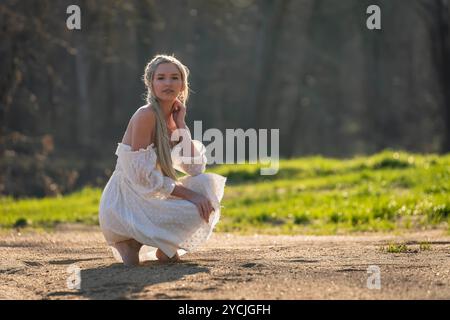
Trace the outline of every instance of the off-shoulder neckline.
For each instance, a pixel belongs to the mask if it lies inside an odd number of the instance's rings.
[[[120,146],[126,147],[124,148],[128,149],[127,152],[145,152],[151,149],[154,149],[155,147],[154,143],[152,143],[145,148],[141,148],[138,150],[131,151],[132,147],[130,145],[120,142],[117,144]]]

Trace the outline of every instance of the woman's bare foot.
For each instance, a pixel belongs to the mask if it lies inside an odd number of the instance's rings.
[[[181,261],[179,256],[177,252],[172,258],[170,258],[162,251],[158,248],[156,252],[156,256],[159,261],[164,262],[177,262]]]
[[[131,240],[122,241],[117,243],[115,243],[115,247],[118,251],[122,258],[123,262],[126,266],[134,266],[139,265],[139,251],[142,246],[142,244],[137,241],[133,239],[129,239]]]

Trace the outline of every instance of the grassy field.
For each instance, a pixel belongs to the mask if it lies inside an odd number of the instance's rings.
[[[450,156],[425,155],[388,151],[368,157],[360,157],[344,160],[316,157],[301,158],[281,161],[279,173],[274,176],[261,176],[258,165],[224,165],[207,170],[229,177],[223,202],[222,217],[216,231],[247,233],[320,234],[336,234],[352,232],[421,230],[430,228],[445,228],[450,233]],[[0,198],[0,227],[5,228],[19,227],[50,228],[59,222],[77,222],[89,224],[98,224],[98,204],[101,193],[100,189],[87,187],[79,192],[56,198],[14,200],[8,197]]]

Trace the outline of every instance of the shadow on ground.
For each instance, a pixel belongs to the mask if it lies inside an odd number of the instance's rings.
[[[192,262],[170,263],[163,263],[156,261],[147,261],[137,267],[127,267],[120,263],[99,267],[81,270],[81,287],[78,292],[70,291],[49,293],[47,297],[58,297],[67,298],[74,295],[90,299],[128,299],[133,298],[144,290],[148,298],[161,299],[188,299],[190,296],[178,295],[169,296],[165,293],[152,290],[152,286],[163,283],[179,280],[185,276],[203,272],[209,273],[209,269]]]

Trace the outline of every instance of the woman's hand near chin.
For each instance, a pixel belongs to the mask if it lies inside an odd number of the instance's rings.
[[[179,128],[185,128],[185,126],[186,106],[177,98],[174,103],[173,106],[173,110],[172,115],[173,113],[173,119],[178,129]]]

